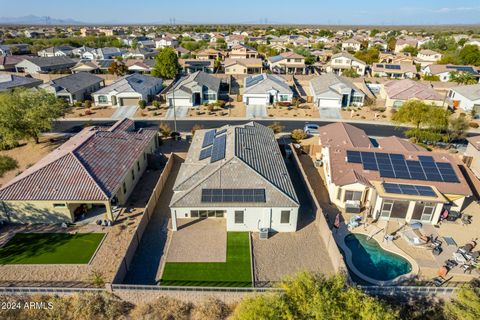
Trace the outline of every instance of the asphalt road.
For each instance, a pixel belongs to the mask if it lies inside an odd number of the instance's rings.
[[[383,137],[395,135],[400,137],[404,137],[404,132],[408,129],[404,127],[398,127],[391,125],[364,123],[356,123],[351,124],[365,131],[370,136],[374,136]],[[184,132],[190,132],[194,125],[199,124],[205,128],[215,128],[226,124],[237,125],[249,122],[252,120],[197,120],[193,119],[183,120],[177,120],[177,131]],[[53,132],[58,133],[74,133],[79,132],[87,121],[57,121],[54,125]],[[264,125],[269,125],[276,121],[284,127],[283,132],[289,132],[295,129],[302,129],[306,122],[302,120],[283,120],[264,119],[255,121]],[[160,123],[167,123],[174,130],[174,120],[137,120],[136,122],[139,127],[158,127]],[[103,121],[105,120],[94,120],[88,122],[95,125],[112,125],[116,120]],[[327,121],[308,121],[308,123],[314,123],[320,125],[326,125],[333,122]],[[469,133],[469,136],[475,136],[479,133]]]

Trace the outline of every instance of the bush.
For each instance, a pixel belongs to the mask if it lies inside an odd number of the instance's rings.
[[[86,109],[84,113],[86,115],[92,115],[93,113],[91,109]]]
[[[84,103],[84,107],[88,109],[92,107],[92,101],[90,100],[85,100]]]
[[[169,125],[165,123],[161,122],[159,126],[159,131],[163,137],[169,137],[172,131]]]
[[[145,110],[146,105],[146,101],[144,100],[139,100],[138,103],[139,108],[143,110],[144,108]]]
[[[475,128],[479,128],[479,124],[475,122],[470,122],[469,125],[469,127],[477,129]]]
[[[191,320],[202,320],[206,319],[213,320],[220,320],[227,319],[231,312],[230,308],[222,301],[218,299],[214,298],[208,298],[207,300],[200,304],[194,306],[191,316]]]
[[[136,307],[131,313],[132,319],[160,319],[185,320],[189,319],[191,305],[185,303],[175,299],[166,297],[161,297],[150,303],[143,304]]]
[[[13,158],[8,156],[0,155],[0,177],[3,177],[4,173],[15,169],[18,168],[18,162],[14,159]]]
[[[268,126],[268,127],[273,130],[274,133],[277,134],[282,132],[284,128],[284,126],[282,126],[279,122],[275,122]]]
[[[296,142],[297,142],[306,138],[307,138],[307,134],[301,129],[294,129],[291,133],[291,138]]]
[[[76,101],[74,104],[74,106],[78,108],[82,108],[82,102],[80,101]]]
[[[209,112],[213,112],[215,109],[215,105],[213,104],[209,104],[207,105],[207,109]]]
[[[154,100],[152,104],[157,110],[160,106],[160,102],[156,100]]]

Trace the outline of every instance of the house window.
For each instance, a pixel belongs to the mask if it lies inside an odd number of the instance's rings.
[[[98,96],[98,102],[101,103],[107,103],[108,101],[108,100],[107,96],[103,95],[99,95],[101,96]]]
[[[341,200],[342,190],[340,187],[337,192],[337,198],[336,196],[337,200]]]
[[[435,211],[436,205],[435,203],[423,202],[416,202],[412,216],[412,220],[417,220],[430,222],[432,218]]]
[[[131,171],[131,176],[132,180],[135,180],[135,176],[133,168]]]
[[[190,216],[191,218],[195,218],[199,217],[199,211],[197,210],[191,210],[190,212]]]
[[[235,211],[235,213],[234,220],[235,224],[243,224],[244,222],[244,211]]]
[[[126,194],[127,192],[126,184],[124,181],[122,186],[123,188],[123,193]]]
[[[66,208],[66,204],[64,203],[54,203],[53,206],[55,208]]]
[[[290,211],[281,211],[281,216],[280,223],[285,224],[290,223]]]
[[[213,101],[211,100],[216,100],[216,94],[204,94],[204,100]]]
[[[362,192],[360,191],[345,191],[345,201],[349,200],[360,201],[362,197]]]
[[[363,103],[363,96],[355,96],[355,94],[352,98],[352,103]]]
[[[285,102],[289,100],[288,97],[288,95],[280,95],[279,98],[280,98],[280,102]]]
[[[399,108],[403,105],[403,101],[400,101],[398,100],[394,102],[393,105],[394,108]]]
[[[393,207],[394,201],[392,200],[384,200],[382,206],[381,212],[381,216],[387,218],[390,216]]]

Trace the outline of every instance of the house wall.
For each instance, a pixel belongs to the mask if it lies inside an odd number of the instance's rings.
[[[457,92],[453,90],[450,90],[448,94],[451,100],[455,101],[459,101],[458,106],[460,108],[468,112],[470,112],[473,108],[476,105],[480,106],[480,99],[476,100],[471,100],[465,97]]]
[[[225,74],[247,74],[248,68],[239,64],[235,64],[235,65],[230,66],[226,68],[225,69]]]
[[[17,71],[23,69],[25,73],[31,73],[29,74],[38,73],[41,71],[41,68],[38,66],[27,60],[24,60],[15,65]]]
[[[472,157],[472,161],[469,167],[476,176],[480,179],[480,151],[475,148],[471,143],[469,143],[465,152],[466,157],[467,156]]]
[[[386,220],[390,220],[389,218],[385,218],[381,217],[381,210],[385,199],[377,195],[375,200],[375,204],[374,209],[372,212],[374,218]],[[444,203],[436,203],[434,212],[430,221],[422,221],[423,223],[427,223],[436,224],[440,217],[442,210],[444,207]],[[413,212],[417,201],[413,200],[408,202],[409,203],[405,218],[405,221],[409,223],[413,221],[412,218]],[[394,200],[396,199],[391,199]],[[394,219],[396,218],[391,218]]]
[[[297,230],[298,208],[254,208],[238,207],[234,208],[210,207],[204,208],[172,208],[171,211],[172,215],[176,215],[177,218],[192,218],[189,213],[193,210],[226,210],[225,218],[210,218],[213,219],[226,219],[227,231],[245,231],[258,232],[260,228],[268,228],[271,230],[278,232],[293,232]],[[239,224],[235,224],[235,211],[244,211],[244,222]],[[280,223],[281,215],[281,211],[290,211],[290,223]]]

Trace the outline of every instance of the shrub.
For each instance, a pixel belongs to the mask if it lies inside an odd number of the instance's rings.
[[[477,129],[475,128],[479,128],[479,124],[475,122],[470,122],[469,125],[469,127]]]
[[[92,101],[90,100],[85,100],[84,103],[84,107],[88,109],[92,107]]]
[[[206,319],[213,320],[220,320],[227,319],[231,312],[230,308],[222,301],[218,299],[214,298],[209,298],[201,304],[195,305],[192,311],[191,318],[193,320],[202,320]]]
[[[8,156],[0,155],[0,177],[3,177],[4,173],[15,169],[18,168],[18,162],[13,158]]]
[[[96,287],[104,287],[105,283],[103,275],[101,272],[94,270],[92,270],[91,275],[91,280],[90,278],[92,285],[94,285]]]
[[[142,110],[145,109],[146,105],[146,101],[144,100],[139,100],[138,103],[138,105]]]
[[[93,113],[91,109],[86,109],[84,113],[86,115],[92,115]]]
[[[159,126],[159,131],[163,137],[169,137],[172,131],[169,125],[165,123],[161,122]]]
[[[76,101],[74,104],[75,107],[80,108],[82,107],[82,102],[80,101]]]
[[[284,126],[282,126],[279,122],[275,122],[268,126],[270,129],[272,129],[275,134],[281,133],[284,128]]]
[[[154,100],[152,104],[153,104],[153,105],[157,110],[160,106],[160,102],[156,100]]]
[[[185,303],[181,301],[163,296],[152,302],[139,305],[131,312],[132,319],[160,319],[185,320],[189,319],[191,305]]]
[[[301,129],[294,129],[291,133],[291,138],[296,142],[297,142],[306,138],[307,138],[307,134]]]
[[[213,104],[208,104],[207,109],[209,112],[213,112],[215,109],[215,105]]]
[[[111,294],[104,292],[100,293],[86,293],[79,295],[74,295],[71,300],[71,307],[72,319],[99,319],[97,320],[117,319],[126,313],[131,307],[130,305]]]

